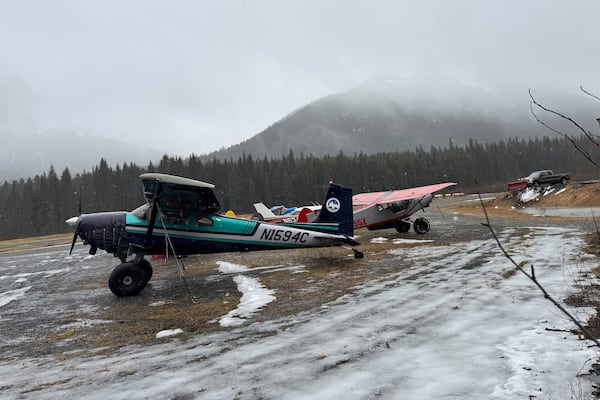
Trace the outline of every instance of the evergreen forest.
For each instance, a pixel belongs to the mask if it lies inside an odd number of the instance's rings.
[[[420,147],[412,151],[365,154],[361,153],[320,156],[295,154],[291,149],[287,155],[279,158],[254,158],[250,155],[243,155],[236,159],[222,160],[216,158],[206,161],[195,155],[185,158],[164,156],[157,165],[138,166],[133,163],[111,166],[103,159],[90,171],[73,175],[68,168],[59,173],[51,165],[46,173],[31,178],[3,183],[0,187],[0,240],[69,232],[73,229],[65,223],[65,219],[83,213],[132,209],[144,203],[139,175],[146,172],[157,172],[178,175],[216,184],[215,193],[221,204],[221,213],[231,209],[238,214],[252,213],[254,202],[263,202],[268,206],[282,204],[290,206],[322,201],[328,182],[332,180],[352,188],[354,193],[404,188],[450,181],[459,183],[451,190],[469,193],[502,191],[507,183],[538,169],[552,169],[556,172],[570,172],[573,180],[598,179],[598,169],[582,157],[576,146],[583,148],[596,160],[600,159],[600,151],[584,137],[573,139],[543,137],[532,139],[517,138],[482,144],[473,139],[465,146],[432,147],[426,150]]]

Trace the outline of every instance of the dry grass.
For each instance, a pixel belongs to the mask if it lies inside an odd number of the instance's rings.
[[[493,199],[484,202],[488,214],[492,217],[517,218],[530,218],[529,215],[520,211],[523,208],[530,207],[543,208],[545,207],[550,208],[555,207],[559,208],[582,207],[600,207],[600,183],[595,183],[585,184],[575,183],[567,185],[559,194],[560,189],[527,203],[522,204],[517,196],[512,196],[506,192],[500,194]],[[453,206],[449,208],[461,213],[478,216],[483,216],[483,209],[479,203],[475,203]],[[547,221],[560,221],[578,219],[590,219],[586,218],[547,216],[543,218]]]
[[[0,240],[0,252],[24,250],[49,246],[69,244],[73,236],[72,232],[67,234],[60,234],[26,238],[7,240]]]

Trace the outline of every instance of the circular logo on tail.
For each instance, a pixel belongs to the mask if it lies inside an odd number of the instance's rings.
[[[334,213],[338,212],[339,211],[341,207],[341,203],[340,202],[337,198],[333,197],[327,200],[326,204],[326,208],[329,212]]]

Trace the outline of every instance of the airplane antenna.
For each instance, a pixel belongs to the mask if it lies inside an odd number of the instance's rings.
[[[81,216],[82,212],[82,185],[80,185],[78,205],[78,216]]]

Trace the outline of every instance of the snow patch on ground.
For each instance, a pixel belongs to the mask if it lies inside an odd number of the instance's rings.
[[[394,239],[392,243],[395,244],[414,244],[425,243],[429,243],[433,242],[433,240],[423,239],[404,239],[400,238],[398,239]]]
[[[529,187],[522,192],[520,196],[520,200],[522,203],[526,203],[531,201],[536,200],[539,198],[539,192],[533,188]]]
[[[382,237],[375,237],[370,240],[371,243],[384,243],[388,241],[388,238]]]
[[[0,294],[0,307],[4,306],[24,296],[32,287],[31,286],[22,287],[22,288],[6,291]]]
[[[156,335],[156,339],[160,339],[173,336],[179,335],[184,333],[182,329],[178,328],[176,329],[165,330],[159,331]]]
[[[240,265],[228,262],[221,261],[217,261],[218,268],[219,272],[225,274],[240,273],[244,273],[250,270],[247,266]]]
[[[265,305],[276,299],[274,291],[266,288],[262,285],[258,279],[240,274],[242,274],[252,270],[249,267],[222,261],[217,261],[219,272],[226,274],[238,273],[241,275],[236,275],[233,279],[242,295],[239,303],[236,309],[232,310],[226,315],[219,319],[219,324],[224,327],[230,327],[242,325]]]

